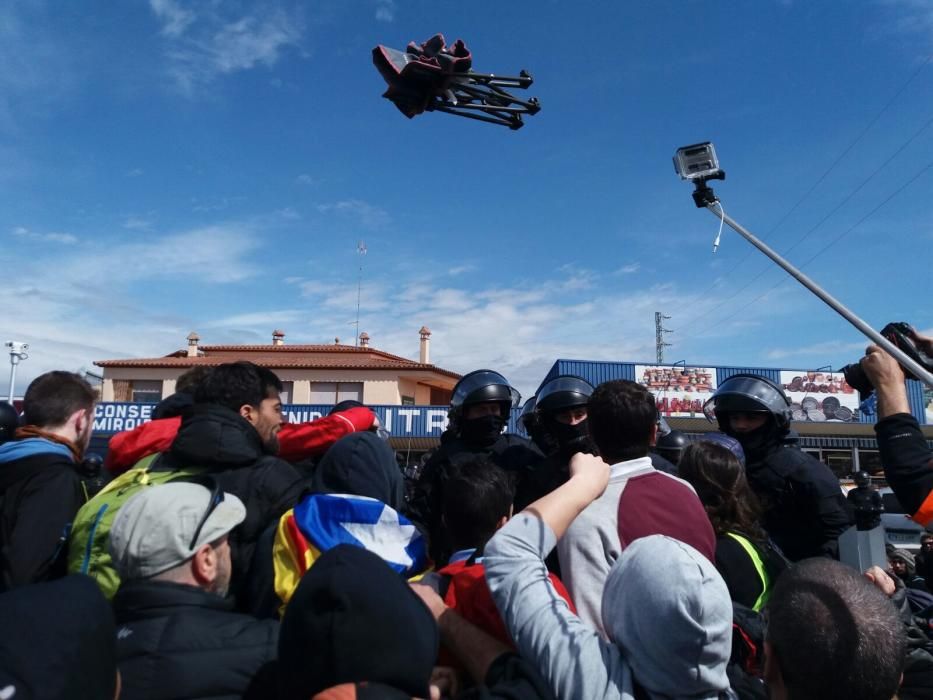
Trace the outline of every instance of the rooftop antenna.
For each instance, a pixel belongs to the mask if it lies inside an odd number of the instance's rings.
[[[26,352],[29,348],[29,344],[17,341],[7,341],[5,344],[9,349],[11,367],[10,372],[10,378],[8,396],[8,402],[13,406],[14,398],[15,377],[18,364],[23,360],[28,359],[28,353]]]
[[[359,323],[361,300],[361,286],[363,270],[363,257],[367,254],[367,249],[364,241],[360,240],[357,246],[357,252],[359,256],[358,281],[357,307],[356,310],[355,333],[355,346],[359,347]]]

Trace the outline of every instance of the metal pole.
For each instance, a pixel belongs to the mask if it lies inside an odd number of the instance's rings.
[[[28,359],[28,355],[26,352],[30,346],[26,343],[11,341],[7,341],[5,345],[10,349],[10,361],[11,365],[10,378],[8,397],[8,401],[12,405],[14,400],[15,378],[17,364],[22,360]]]
[[[8,394],[8,402],[13,405],[16,368],[17,364],[15,360],[16,356],[12,351],[10,357],[11,363],[10,378]]]
[[[920,381],[933,389],[933,375],[917,363],[818,285],[811,279],[724,212],[716,201],[705,206],[717,218],[722,220],[734,230],[771,259],[870,339],[894,357],[903,367],[907,369]]]

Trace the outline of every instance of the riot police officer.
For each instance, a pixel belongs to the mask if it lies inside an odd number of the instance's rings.
[[[560,486],[569,478],[568,466],[571,457],[578,452],[597,454],[596,447],[589,435],[587,420],[587,401],[595,388],[584,379],[573,375],[559,375],[544,383],[534,398],[533,410],[529,411],[527,405],[522,415],[522,423],[532,439],[545,456],[532,472],[526,475],[518,485],[515,502],[516,512]]]
[[[441,444],[427,459],[414,489],[409,506],[410,516],[425,529],[430,540],[432,558],[438,563],[445,562],[449,551],[443,536],[440,519],[440,507],[445,476],[450,466],[464,463],[479,456],[484,456],[506,471],[512,473],[516,483],[542,459],[542,455],[529,440],[521,436],[502,432],[509,420],[512,408],[517,407],[520,401],[520,393],[498,372],[482,368],[463,376],[454,387],[448,417],[448,426],[441,437]]]
[[[850,519],[838,480],[828,467],[797,447],[797,435],[792,431],[790,402],[781,387],[764,377],[752,374],[736,374],[722,382],[704,408],[707,418],[718,421],[720,430],[740,442],[745,453],[747,479],[764,506],[763,525],[773,540],[791,561],[819,555],[838,556],[838,538],[850,525]]]
[[[872,486],[870,476],[866,471],[859,471],[854,478],[857,487],[847,493],[847,501],[853,508],[856,524],[858,530],[870,530],[881,525],[881,515],[884,511],[883,499],[877,489]]]

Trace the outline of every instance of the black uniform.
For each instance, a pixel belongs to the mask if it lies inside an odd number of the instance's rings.
[[[858,486],[847,493],[847,501],[853,510],[857,528],[861,530],[870,530],[881,525],[881,514],[884,510],[883,502],[880,493],[875,489],[868,486]]]
[[[279,622],[259,619],[232,612],[233,602],[193,586],[163,581],[126,581],[115,594],[113,605],[117,620],[117,658],[122,680],[121,698],[126,700],[188,698],[208,698],[275,697],[275,677],[272,663],[277,656]]]
[[[827,466],[798,448],[796,434],[790,432],[784,439],[758,450],[746,450],[747,463],[746,474],[751,487],[762,502],[764,508],[763,525],[773,540],[788,558],[793,561],[815,556],[838,556],[838,538],[851,524],[849,513],[837,478]]]

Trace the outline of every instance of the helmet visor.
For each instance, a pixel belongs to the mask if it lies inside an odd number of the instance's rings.
[[[491,370],[477,370],[462,377],[453,390],[451,401],[451,407],[461,407],[468,404],[490,401],[508,402],[512,408],[518,407],[521,400],[521,395],[517,390],[510,386],[507,380],[499,373]]]

